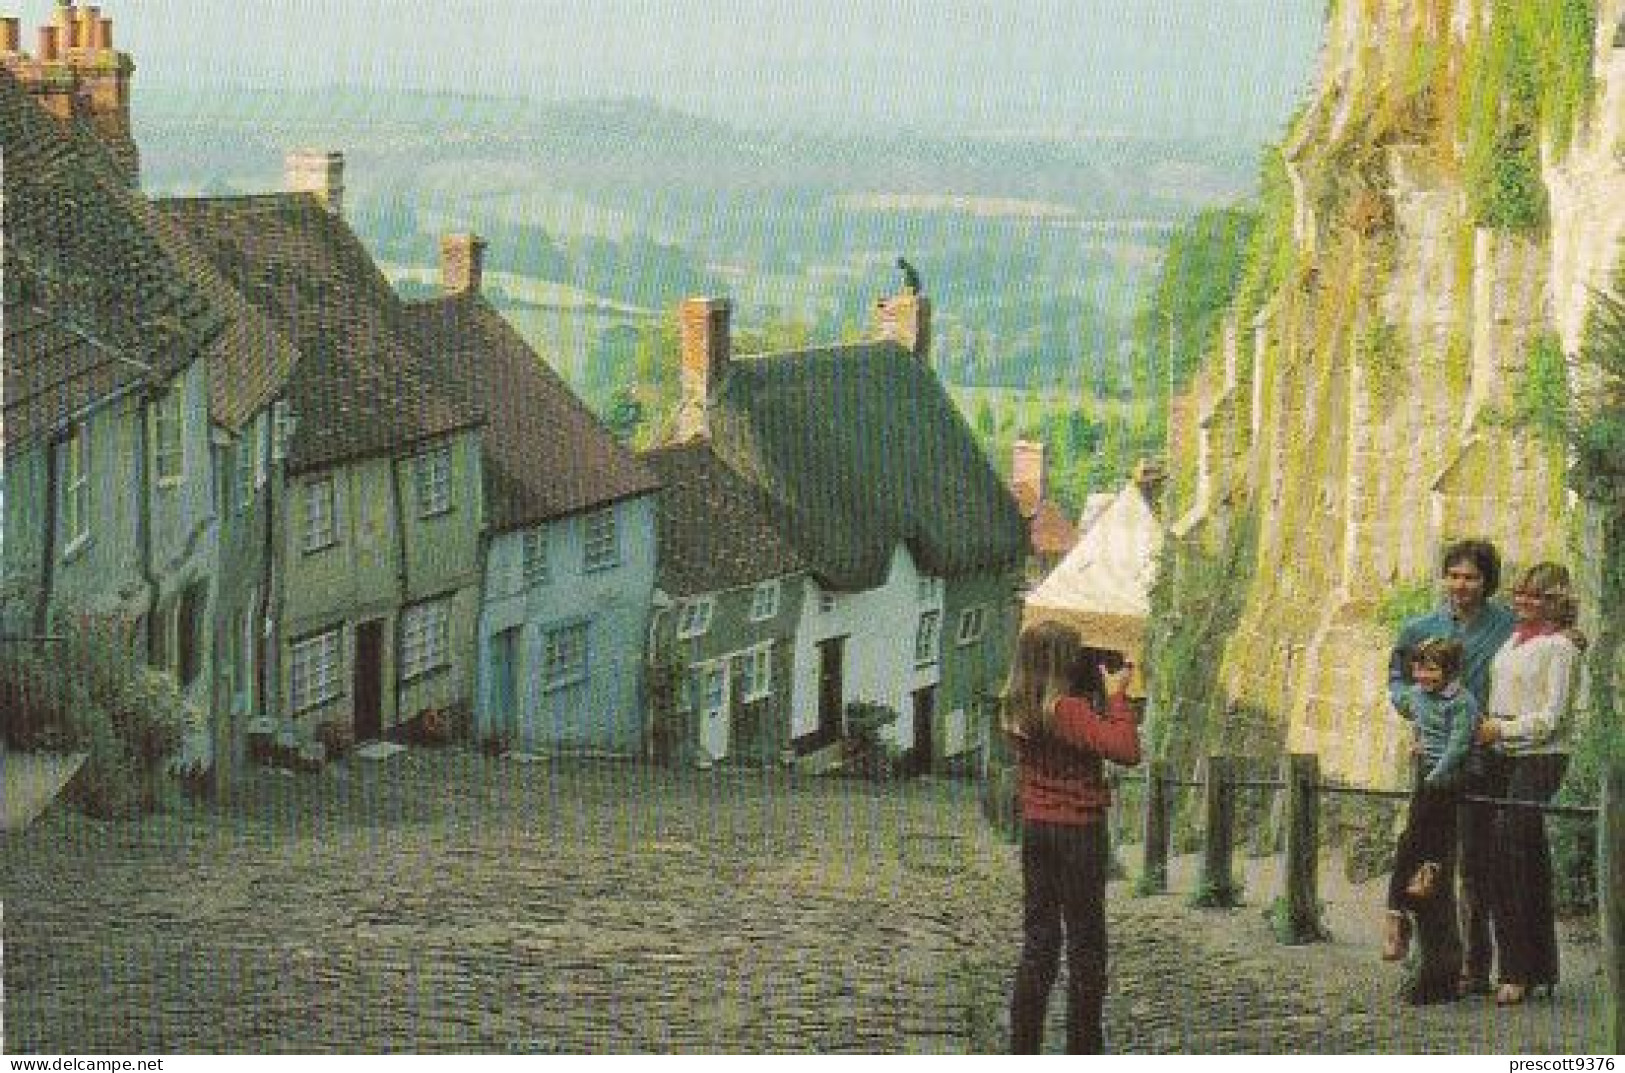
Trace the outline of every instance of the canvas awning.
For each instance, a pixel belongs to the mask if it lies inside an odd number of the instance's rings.
[[[1025,600],[1024,625],[1057,620],[1078,629],[1086,646],[1119,652],[1140,666],[1149,611],[1149,594],[1163,540],[1163,529],[1136,484],[1128,482],[1085,530],[1074,548]]]

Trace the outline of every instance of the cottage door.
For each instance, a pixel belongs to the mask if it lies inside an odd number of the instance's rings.
[[[511,737],[518,725],[518,678],[517,663],[521,630],[517,627],[500,631],[493,636],[491,654],[491,677],[486,720],[487,733],[501,737]]]
[[[373,620],[359,624],[356,630],[356,647],[354,669],[354,736],[358,743],[380,739],[382,729],[382,620]]]
[[[844,637],[837,637],[818,642],[819,660],[818,727],[816,738],[819,745],[831,743],[839,739],[843,729],[844,687]]]
[[[927,773],[931,770],[934,750],[933,728],[936,686],[928,686],[913,693],[913,729],[912,766],[916,772]]]
[[[722,760],[729,752],[731,715],[729,700],[731,695],[730,682],[730,660],[723,659],[700,668],[700,692],[699,746],[701,759]]]

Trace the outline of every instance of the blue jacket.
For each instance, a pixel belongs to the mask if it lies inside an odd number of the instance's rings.
[[[1510,608],[1498,602],[1489,601],[1466,629],[1454,616],[1448,605],[1410,620],[1402,626],[1389,662],[1389,696],[1395,708],[1400,709],[1400,698],[1410,683],[1409,653],[1422,641],[1432,637],[1439,637],[1458,640],[1464,645],[1464,656],[1461,682],[1472,696],[1480,713],[1487,709],[1490,680],[1490,666],[1496,654],[1512,634],[1516,620]]]
[[[1469,691],[1459,682],[1451,682],[1438,693],[1430,693],[1414,685],[1406,687],[1396,708],[1416,725],[1420,748],[1428,769],[1423,782],[1429,786],[1440,786],[1459,778],[1464,772],[1466,762],[1481,715],[1481,709]]]

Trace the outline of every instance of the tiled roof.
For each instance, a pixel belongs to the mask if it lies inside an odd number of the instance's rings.
[[[729,469],[705,442],[649,450],[641,456],[662,480],[658,529],[660,556],[657,584],[670,595],[681,597],[739,587],[801,571],[805,566],[792,545],[772,524],[771,513],[760,492]]]
[[[6,362],[7,399],[40,398],[57,375],[84,374],[90,365],[116,354],[123,359],[81,379],[68,393],[77,399],[94,382],[112,389],[137,379],[165,382],[203,354],[224,327],[222,315],[181,271],[153,235],[151,206],[125,184],[116,165],[86,129],[65,124],[46,114],[8,72],[0,68],[0,151],[4,155]],[[44,411],[38,408],[5,432],[12,443],[24,427],[38,432]],[[102,352],[102,358],[91,358],[85,347]]]
[[[115,348],[107,347],[79,329],[31,305],[7,305],[4,317],[4,444],[11,449],[47,434],[89,408],[124,389],[140,386],[147,374],[121,357]]]
[[[1027,531],[1014,499],[976,443],[975,438],[930,367],[893,342],[879,342],[735,359],[727,370],[713,406],[710,424],[712,445],[730,468],[766,492],[776,516],[775,523],[815,574],[829,587],[850,590],[873,587],[884,582],[895,545],[904,542],[924,569],[944,577],[1016,567],[1025,555]]]
[[[406,318],[413,340],[444,381],[459,381],[471,386],[488,415],[484,441],[490,523],[497,532],[518,528],[654,491],[659,485],[653,473],[610,435],[567,385],[487,302],[478,296],[454,296],[406,305]]]
[[[1078,531],[1056,504],[1047,500],[1038,502],[1029,520],[1032,551],[1042,555],[1062,555],[1071,549],[1078,540]]]
[[[159,206],[188,230],[215,267],[297,347],[301,363],[288,394],[297,420],[288,458],[289,471],[299,472],[398,450],[480,424],[484,416],[465,383],[441,375],[415,348],[402,304],[352,230],[311,194],[270,195],[165,200]]]

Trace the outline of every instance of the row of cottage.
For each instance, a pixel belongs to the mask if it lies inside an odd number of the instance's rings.
[[[839,738],[851,702],[883,704],[899,714],[887,734],[922,763],[950,766],[976,750],[1020,614],[1015,595],[1030,534],[1022,510],[980,450],[930,366],[930,301],[911,287],[877,303],[874,341],[744,358],[731,353],[728,301],[696,298],[680,306],[682,403],[668,446],[636,455],[621,446],[481,295],[482,240],[467,234],[442,239],[442,296],[403,302],[343,218],[343,158],[323,151],[291,154],[286,191],[248,197],[144,197],[129,122],[129,58],[111,48],[111,24],[66,5],[33,56],[19,50],[14,19],[0,21],[0,149],[4,149],[4,546],[0,628],[9,638],[48,636],[68,613],[122,623],[134,652],[173,674],[198,716],[188,751],[202,765],[262,734],[306,749],[383,737],[428,713],[464,713],[472,736],[523,750],[641,753],[678,714],[679,749],[698,759],[812,757]]]

